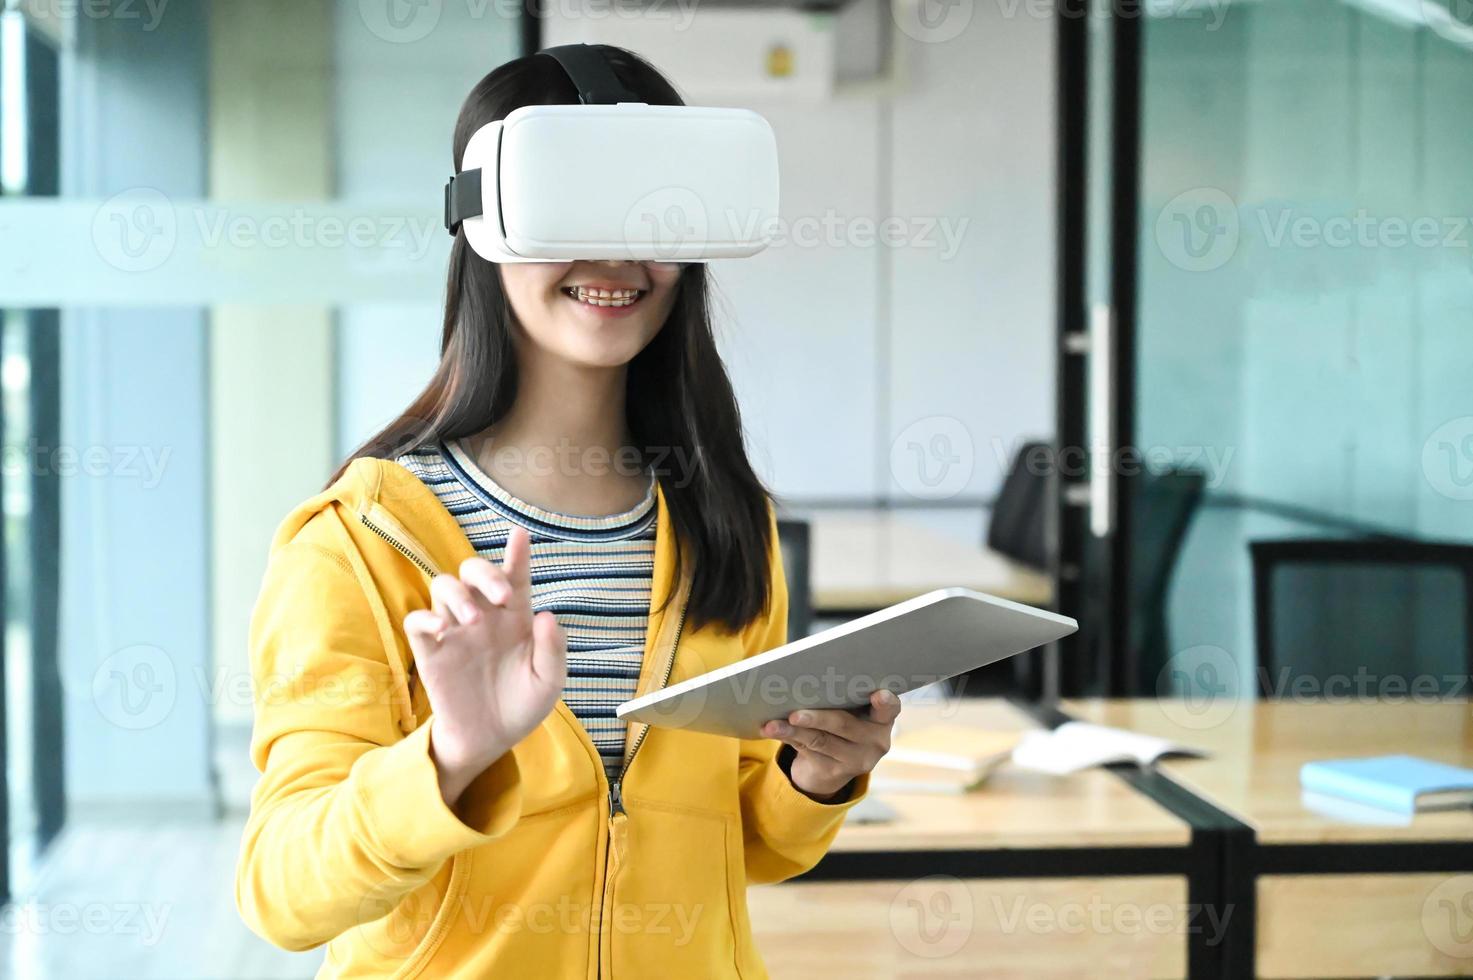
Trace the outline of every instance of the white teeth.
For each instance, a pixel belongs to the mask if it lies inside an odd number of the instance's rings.
[[[620,307],[629,306],[640,297],[642,291],[634,289],[610,289],[575,286],[567,290],[572,297],[586,304],[603,307]]]

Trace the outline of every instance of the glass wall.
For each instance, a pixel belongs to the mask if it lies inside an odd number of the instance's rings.
[[[1137,440],[1143,451],[1187,461],[1205,476],[1206,493],[1184,544],[1169,601],[1172,671],[1180,678],[1250,680],[1255,654],[1250,542],[1268,539],[1379,534],[1438,540],[1473,540],[1473,245],[1473,128],[1468,125],[1466,93],[1473,89],[1473,33],[1424,4],[1297,1],[1195,7],[1143,24]],[[1385,616],[1406,620],[1418,607],[1406,598],[1386,601]]]

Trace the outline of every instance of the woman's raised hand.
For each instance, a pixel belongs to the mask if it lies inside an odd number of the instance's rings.
[[[566,638],[551,612],[533,613],[531,605],[530,540],[526,529],[512,529],[500,567],[480,557],[465,560],[457,575],[438,575],[431,583],[432,610],[415,610],[405,618],[404,627],[433,710],[431,750],[439,771],[442,796],[452,808],[463,791],[477,776],[529,734],[552,711],[562,692],[566,676]]]

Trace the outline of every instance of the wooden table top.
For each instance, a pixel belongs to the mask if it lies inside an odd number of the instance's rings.
[[[1107,771],[1095,770],[1063,778],[1022,771],[1004,763],[978,790],[962,795],[876,793],[899,814],[893,823],[873,825],[845,824],[831,849],[837,851],[1064,848],[1186,845],[1190,839],[1190,826]],[[994,699],[962,699],[927,705],[907,703],[902,712],[898,731],[916,730],[933,725],[971,725],[997,731],[1022,731],[1039,727],[1031,718],[1005,701]]]
[[[870,509],[819,511],[804,514],[811,527],[813,605],[818,610],[878,609],[942,587],[961,586],[1030,605],[1045,606],[1052,601],[1053,587],[1049,576],[979,546],[940,533],[905,517],[903,512]]]
[[[1473,813],[1463,810],[1419,814],[1400,825],[1374,822],[1375,810],[1362,819],[1313,809],[1300,797],[1299,770],[1308,761],[1393,754],[1413,755],[1473,769],[1473,707],[1467,702],[1392,703],[1366,702],[1237,701],[1206,714],[1192,714],[1180,701],[1143,699],[1067,701],[1060,708],[1073,718],[1115,726],[1182,742],[1214,753],[1207,759],[1176,759],[1163,762],[1160,768],[1184,786],[1254,827],[1261,843],[1338,843],[1473,839]],[[1393,813],[1381,821],[1399,819]]]

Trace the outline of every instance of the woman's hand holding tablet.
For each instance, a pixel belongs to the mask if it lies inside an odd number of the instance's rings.
[[[825,709],[804,709],[794,712],[785,720],[774,720],[763,726],[762,735],[782,741],[796,752],[789,768],[789,777],[797,788],[820,802],[829,802],[855,778],[870,771],[889,750],[893,726],[902,709],[899,697],[887,690],[879,690],[870,695],[868,711]]]

